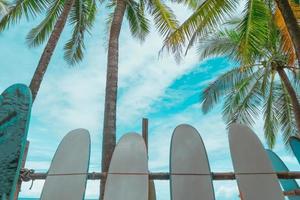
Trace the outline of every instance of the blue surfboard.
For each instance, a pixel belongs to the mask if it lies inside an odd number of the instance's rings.
[[[281,160],[279,156],[271,150],[267,149],[266,151],[272,163],[273,169],[277,172],[289,172],[289,170],[282,160]],[[295,180],[291,179],[287,180],[288,179],[280,179],[280,183],[284,191],[290,191],[294,190],[299,189],[299,186]],[[288,199],[291,200],[300,200],[300,196],[288,196]]]
[[[290,136],[289,142],[292,150],[295,156],[299,163],[300,165],[300,139],[294,136],[292,136],[291,138]]]
[[[14,198],[14,194],[19,177],[20,167],[21,169],[22,160],[25,148],[30,114],[32,102],[32,99],[30,90],[26,85],[20,84],[15,84],[6,89],[0,96],[0,200],[11,200]]]

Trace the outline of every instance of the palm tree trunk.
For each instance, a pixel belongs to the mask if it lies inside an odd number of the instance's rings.
[[[276,3],[280,11],[281,12],[287,27],[293,43],[298,60],[298,63],[300,67],[300,28],[296,18],[289,3],[289,0],[276,0]]]
[[[117,0],[115,9],[110,29],[108,52],[107,70],[106,83],[105,108],[104,113],[103,136],[102,147],[102,172],[107,172],[109,167],[110,162],[116,143],[116,107],[117,99],[118,77],[119,38],[123,19],[125,13],[126,5],[125,0]],[[100,189],[100,199],[103,199],[104,193],[105,181],[106,180],[102,179]]]
[[[278,73],[286,88],[291,98],[291,101],[294,113],[296,124],[298,131],[298,136],[300,133],[300,105],[295,91],[293,87],[290,82],[288,77],[284,70],[284,68],[280,67],[277,68]]]
[[[29,86],[31,90],[32,94],[32,97],[33,101],[35,100],[45,73],[47,69],[52,56],[55,49],[57,45],[58,41],[66,23],[68,16],[75,1],[76,0],[67,0],[65,3],[64,8],[56,23],[47,43],[45,48],[39,61],[39,62]]]

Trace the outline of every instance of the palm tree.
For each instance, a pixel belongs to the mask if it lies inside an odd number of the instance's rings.
[[[198,5],[194,10],[193,14],[175,31],[166,37],[164,46],[170,51],[175,54],[176,58],[180,59],[184,49],[187,45],[186,52],[206,34],[213,31],[225,22],[235,14],[240,2],[239,0],[205,0],[202,4]],[[250,36],[251,32],[256,33],[261,32],[252,26],[257,24],[254,19],[260,18],[262,21],[262,17],[258,16],[261,14],[264,15],[266,8],[271,11],[275,11],[274,7],[278,6],[280,11],[278,13],[284,21],[282,25],[286,26],[288,35],[291,39],[290,41],[298,58],[298,62],[300,67],[300,53],[299,49],[300,43],[299,34],[300,36],[299,27],[296,20],[300,20],[300,14],[299,16],[300,7],[299,3],[293,2],[288,3],[288,0],[246,0],[246,6],[243,12],[248,14],[244,20],[250,23],[243,26],[248,29],[250,35],[246,34],[245,39],[249,41],[259,37],[255,35]],[[266,31],[257,26],[262,32]],[[178,0],[179,3],[183,0]],[[183,1],[185,3],[190,1]]]
[[[203,99],[202,109],[204,113],[208,112],[218,103],[224,99],[223,110],[223,116],[227,124],[234,122],[244,123],[251,126],[255,123],[255,119],[263,111],[265,137],[270,147],[274,146],[277,134],[280,129],[282,130],[285,143],[291,135],[299,135],[300,131],[300,110],[299,97],[300,87],[298,77],[295,77],[295,66],[289,64],[291,55],[284,50],[283,44],[280,33],[277,27],[270,21],[269,26],[268,40],[264,40],[252,49],[248,50],[242,48],[240,40],[246,32],[234,26],[229,29],[224,30],[209,36],[205,42],[200,44],[199,48],[205,49],[200,54],[201,58],[224,55],[242,64],[241,66],[233,69],[221,75],[203,91]],[[290,77],[286,74],[290,71]]]
[[[116,0],[116,1],[109,2],[114,9],[110,23],[109,41],[108,46],[106,89],[103,131],[102,156],[102,171],[107,173],[112,154],[116,144],[116,111],[117,97],[118,79],[119,37],[124,16],[126,13],[132,35],[143,41],[149,31],[149,21],[145,16],[146,11],[154,17],[154,22],[157,28],[164,37],[177,27],[177,22],[173,13],[161,0],[142,0],[138,1],[132,0]],[[100,199],[103,199],[105,180],[101,179]]]
[[[291,64],[292,65],[295,60],[297,56],[295,50],[294,45],[285,21],[283,16],[282,16],[281,12],[278,7],[277,7],[274,12],[274,16],[273,18],[276,25],[279,29],[281,33],[281,35],[284,51],[288,53],[290,55],[290,59],[289,64]],[[300,19],[300,7],[296,4],[291,2],[290,4],[294,14],[297,19]]]
[[[290,36],[296,52],[296,54],[298,58],[298,63],[300,67],[300,36],[299,38],[300,33],[300,29],[298,21],[300,19],[299,16],[300,15],[296,16],[294,11],[296,10],[299,12],[300,9],[299,2],[286,0],[275,0],[276,4],[279,9],[281,14],[282,14],[284,20],[289,34]]]
[[[90,0],[86,1],[82,0],[53,0],[55,1],[41,0],[37,1],[33,0],[18,0],[17,2],[3,18],[0,22],[0,31],[1,31],[13,24],[18,22],[23,14],[28,19],[32,18],[46,10],[48,10],[46,16],[39,25],[30,31],[27,37],[27,41],[30,47],[35,47],[42,44],[49,37],[48,41],[41,56],[38,64],[29,86],[32,92],[33,100],[34,101],[36,97],[54,51],[57,45],[59,39],[68,19],[73,28],[73,32],[70,40],[66,43],[64,48],[65,52],[65,58],[68,63],[72,65],[82,60],[84,47],[84,35],[92,26],[96,12],[96,7],[95,0]]]

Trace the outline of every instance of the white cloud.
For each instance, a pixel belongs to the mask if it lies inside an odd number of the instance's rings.
[[[225,199],[236,200],[240,199],[239,196],[238,189],[236,183],[233,181],[220,181],[218,182],[214,182],[215,188],[215,192],[217,200],[218,199]]]

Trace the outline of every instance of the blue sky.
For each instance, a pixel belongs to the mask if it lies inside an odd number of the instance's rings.
[[[126,132],[141,132],[141,119],[145,117],[149,118],[149,167],[151,171],[168,171],[169,151],[171,135],[175,127],[182,123],[188,123],[196,127],[201,134],[207,149],[212,171],[233,171],[229,153],[227,134],[221,115],[220,106],[207,115],[201,114],[199,98],[201,90],[218,75],[236,65],[225,58],[219,58],[203,61],[199,61],[196,53],[193,49],[180,64],[176,63],[171,55],[164,54],[158,59],[158,52],[163,44],[154,29],[143,45],[130,37],[128,27],[125,22],[120,39],[120,59],[117,134],[118,139]],[[90,171],[100,171],[103,108],[106,66],[106,27],[104,23],[106,9],[103,14],[99,14],[91,36],[87,37],[85,58],[83,62],[74,67],[68,67],[63,58],[62,48],[64,43],[69,37],[69,29],[64,32],[54,55],[33,108],[28,138],[31,142],[26,167],[34,169],[39,172],[45,172],[48,168],[52,157],[62,137],[72,129],[85,128],[89,130],[92,138],[92,147]],[[26,46],[25,39],[27,33],[33,25],[38,24],[39,18],[29,23],[24,21],[17,26],[12,27],[7,31],[0,34],[0,92],[13,83],[23,83],[28,84],[36,67],[43,47],[31,49]],[[217,200],[238,199],[236,184],[232,181],[219,181],[214,183]],[[299,165],[292,155],[286,152],[283,145],[278,141],[275,150],[292,170],[299,170]],[[23,183],[21,197],[38,197],[42,187],[43,181],[35,181],[31,190],[29,188],[31,183]],[[163,200],[169,200],[169,181],[156,181],[156,187],[158,199]],[[98,197],[99,181],[89,181],[86,194],[89,198]],[[187,17],[189,12],[178,6],[174,6],[175,11],[181,20]],[[258,119],[255,130],[263,141],[262,121]]]

